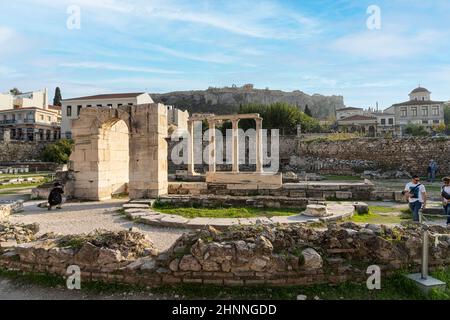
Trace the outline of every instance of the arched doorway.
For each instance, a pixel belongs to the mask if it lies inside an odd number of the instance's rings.
[[[131,199],[151,199],[168,193],[167,140],[167,107],[161,104],[147,104],[149,105],[125,106],[113,109],[99,107],[85,108],[81,110],[79,119],[72,121],[72,131],[75,144],[70,158],[69,181],[66,185],[66,193],[70,196],[81,199],[94,200],[106,200],[111,198],[113,194],[128,192]]]
[[[123,120],[117,119],[113,119],[102,125],[99,142],[99,179],[107,190],[103,192],[112,196],[120,194],[128,194],[130,152],[129,154],[129,129],[127,125]]]

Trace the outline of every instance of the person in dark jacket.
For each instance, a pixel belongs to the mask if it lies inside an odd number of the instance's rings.
[[[52,210],[52,208],[56,206],[57,209],[62,209],[63,197],[64,192],[62,184],[58,183],[53,184],[55,185],[54,186],[51,191],[48,198],[48,210]]]

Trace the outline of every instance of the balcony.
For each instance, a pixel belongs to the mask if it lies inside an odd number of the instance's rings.
[[[0,125],[4,125],[15,124],[18,122],[15,120],[1,120],[0,123]]]

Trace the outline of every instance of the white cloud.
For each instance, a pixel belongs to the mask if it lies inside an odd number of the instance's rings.
[[[333,48],[343,52],[362,57],[370,58],[398,58],[405,57],[429,51],[436,49],[431,47],[440,42],[443,35],[435,31],[424,31],[413,35],[401,34],[373,31],[366,32],[354,34],[340,38],[333,43]]]
[[[8,46],[8,42],[12,40],[15,36],[15,32],[12,29],[5,27],[0,26],[0,45]]]
[[[190,60],[196,61],[216,63],[221,64],[225,64],[233,62],[236,60],[234,57],[223,54],[222,53],[202,55],[203,54],[194,54],[186,52],[179,51],[169,48],[158,45],[151,45],[150,47],[162,53],[175,57]]]
[[[179,74],[180,72],[172,70],[168,70],[156,68],[140,67],[129,66],[117,64],[108,63],[92,62],[67,62],[59,64],[62,67],[70,68],[87,69],[98,69],[114,71],[120,71],[142,73],[146,73],[167,74]]]

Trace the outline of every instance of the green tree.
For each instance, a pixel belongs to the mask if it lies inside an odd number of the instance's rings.
[[[40,157],[42,161],[48,162],[52,162],[61,164],[65,164],[69,162],[70,155],[72,151],[73,141],[68,139],[62,139],[53,144],[47,145],[42,152]]]
[[[306,104],[304,113],[310,117],[313,117],[311,110],[310,111],[308,104],[307,106]]]
[[[444,108],[445,125],[449,128],[450,128],[450,103],[448,106],[447,104]]]
[[[242,106],[239,111],[240,114],[253,113],[258,113],[264,119],[263,126],[266,129],[280,129],[281,132],[285,134],[295,134],[297,131],[297,126],[301,124],[302,131],[307,132],[320,132],[320,125],[318,121],[301,111],[295,106],[284,103],[275,103],[270,105],[258,104],[251,104]],[[240,120],[240,126],[245,129],[254,127],[254,122],[250,120]]]
[[[54,98],[53,101],[53,105],[56,106],[62,106],[62,98],[61,91],[59,87],[56,87],[55,92]]]
[[[19,95],[23,93],[19,90],[19,89],[15,87],[16,88],[11,89],[10,92],[12,95]]]
[[[419,124],[408,124],[405,129],[405,133],[409,135],[416,136],[425,136],[429,135],[429,133],[424,126],[423,126]]]

